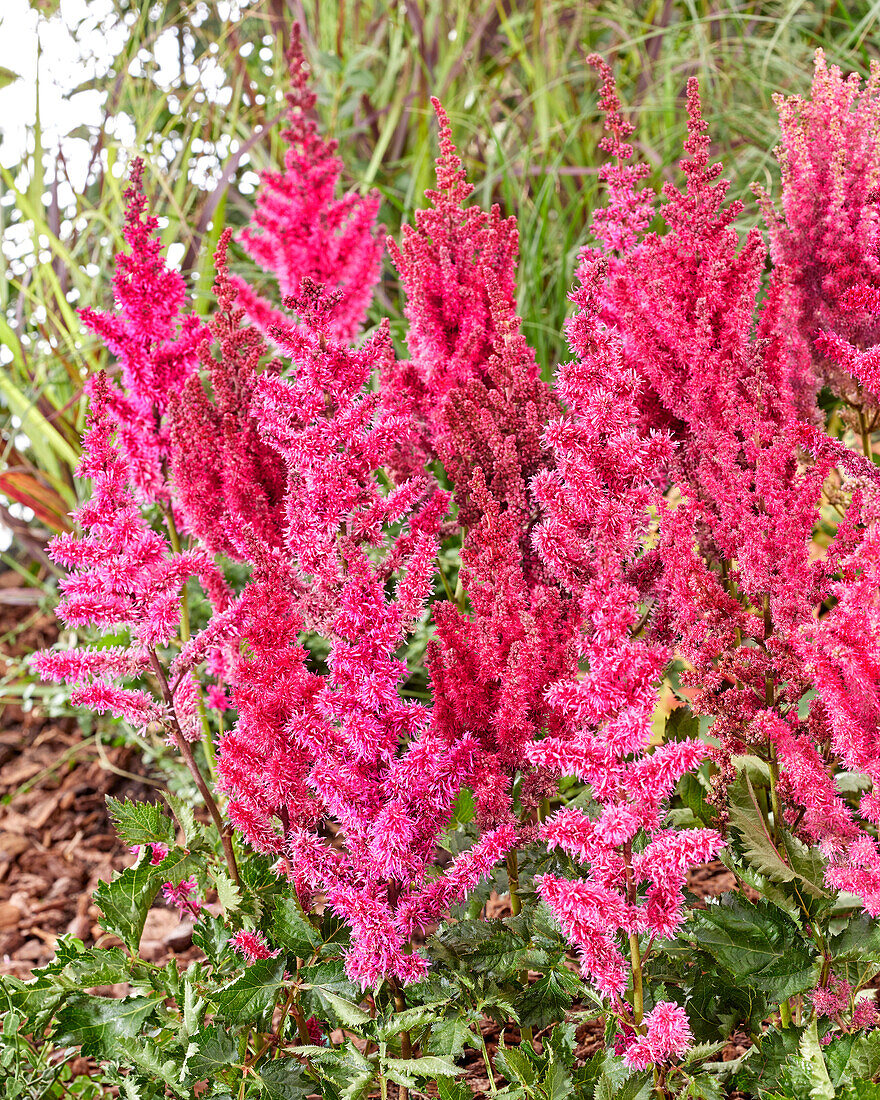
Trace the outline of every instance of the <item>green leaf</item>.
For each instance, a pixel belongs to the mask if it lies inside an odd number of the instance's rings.
[[[728,800],[730,823],[738,829],[742,837],[742,847],[750,863],[773,881],[779,883],[791,882],[800,876],[784,861],[773,842],[759,805],[748,773],[744,771],[729,789]]]
[[[218,1072],[239,1064],[237,1043],[229,1029],[215,1024],[210,1026],[193,1038],[188,1049],[186,1059],[186,1069],[189,1080],[194,1081],[212,1077]]]
[[[224,911],[224,915],[227,920],[242,908],[242,894],[238,886],[227,872],[219,867],[215,867],[212,872],[212,878],[218,896],[218,900]]]
[[[284,958],[270,958],[259,960],[247,968],[244,974],[225,986],[215,994],[219,1016],[235,1024],[254,1023],[275,1005],[277,992],[280,986],[284,968]]]
[[[101,883],[95,893],[94,901],[103,911],[102,928],[118,936],[133,952],[137,951],[147,913],[162,882],[179,883],[200,865],[194,857],[180,849],[173,849],[160,864],[153,866],[146,860],[114,876],[109,883]]]
[[[65,965],[60,975],[78,989],[115,984],[130,980],[132,976],[132,962],[121,948],[95,948],[84,951]]]
[[[223,921],[206,910],[202,910],[193,928],[193,943],[203,951],[207,958],[215,967],[219,966],[224,959],[229,957],[229,950],[228,946],[230,939],[229,931]]]
[[[479,1042],[465,1020],[458,1016],[442,1019],[433,1025],[429,1041],[431,1052],[455,1058],[460,1056],[466,1044],[476,1047]]]
[[[527,987],[515,1003],[522,1026],[542,1027],[563,1020],[574,999],[580,995],[584,985],[579,976],[566,968],[560,967],[546,973],[536,982]]]
[[[719,903],[710,905],[694,917],[692,938],[740,982],[744,982],[764,992],[777,1002],[808,989],[813,983],[815,947],[803,938],[796,924],[786,915],[762,899],[755,904],[738,895],[725,894]]]
[[[747,1096],[758,1096],[779,1087],[784,1070],[799,1061],[801,1036],[804,1029],[792,1026],[782,1029],[772,1027],[763,1034],[760,1048],[752,1048],[733,1078],[735,1086]]]
[[[182,1052],[178,1047],[164,1048],[158,1046],[154,1041],[136,1037],[116,1038],[116,1060],[125,1064],[129,1070],[142,1076],[151,1084],[162,1084],[171,1089],[175,1096],[188,1097],[190,1093],[183,1083]],[[169,1054],[172,1056],[163,1058],[161,1054]]]
[[[829,949],[834,959],[848,959],[869,961],[880,963],[880,922],[860,913],[848,920],[843,929],[829,941]]]
[[[442,1014],[440,1010],[450,1002],[448,998],[443,1000],[413,1007],[400,1012],[394,1013],[384,1020],[375,1032],[377,1037],[385,1042],[404,1031],[409,1031],[432,1024]]]
[[[434,1056],[426,1056],[414,1059],[394,1058],[386,1058],[381,1061],[383,1072],[397,1080],[401,1077],[410,1077],[416,1080],[433,1080],[439,1077],[454,1077],[464,1072],[463,1068],[458,1067],[452,1062],[446,1059]]]
[[[187,802],[165,790],[163,795],[172,813],[183,831],[186,844],[191,851],[200,850],[205,847],[205,828],[196,821],[193,809]]]
[[[456,1081],[448,1077],[438,1077],[437,1084],[440,1100],[473,1100],[474,1095],[470,1088],[465,1083]]]
[[[142,845],[150,843],[163,843],[172,848],[175,844],[175,834],[173,822],[163,812],[159,805],[145,802],[120,801],[108,795],[106,801],[108,811],[121,838],[128,846]]]
[[[138,949],[147,913],[160,886],[160,881],[148,860],[113,876],[109,883],[102,882],[95,891],[94,900],[103,913],[101,924],[106,931],[116,935],[135,953]]]
[[[156,1010],[160,1003],[157,998],[133,997],[120,999],[85,995],[73,995],[59,1011],[53,1039],[58,1046],[81,1046],[83,1055],[99,1058],[112,1058],[117,1049],[117,1040],[136,1036],[140,1034],[148,1017]]]
[[[693,1100],[724,1100],[725,1094],[718,1079],[707,1073],[702,1073],[689,1079],[684,1090],[676,1094],[676,1099],[693,1098]]]
[[[322,940],[320,932],[306,917],[297,899],[293,897],[286,897],[278,900],[273,911],[270,935],[273,942],[287,952],[299,958],[310,959],[321,945]]]
[[[369,1013],[362,1009],[355,1003],[325,987],[312,987],[334,1014],[338,1022],[343,1026],[355,1029],[361,1028],[365,1025],[371,1023],[372,1019]]]
[[[537,1070],[533,1060],[522,1050],[516,1047],[499,1050],[495,1060],[495,1064],[508,1081],[519,1084],[528,1089],[535,1083],[537,1076]]]
[[[21,79],[20,75],[0,65],[0,90]]]
[[[267,1062],[261,1065],[256,1075],[260,1086],[261,1094],[272,1100],[303,1100],[314,1091],[314,1083],[293,1059],[282,1059]]]

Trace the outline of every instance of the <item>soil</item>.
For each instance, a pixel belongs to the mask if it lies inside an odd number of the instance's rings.
[[[89,900],[98,883],[132,863],[134,858],[116,835],[106,812],[105,797],[154,799],[156,788],[145,774],[141,758],[135,747],[104,745],[82,735],[74,718],[49,718],[37,703],[29,709],[0,697],[0,972],[24,979],[51,960],[58,936],[70,932],[89,946],[119,943],[98,926],[99,909]],[[58,635],[55,617],[39,610],[14,573],[0,573],[0,653],[14,663],[32,651],[52,644]],[[156,906],[148,916],[140,953],[154,963],[177,957],[183,965],[200,954],[191,941],[192,925],[179,920],[176,911]],[[699,897],[717,896],[734,885],[733,875],[718,862],[693,870],[687,885]],[[464,1078],[478,1097],[491,1095],[481,1052],[467,1051]],[[584,1062],[603,1044],[602,1025],[593,1020],[577,1028],[577,1061]],[[482,1027],[491,1059],[502,1037],[498,1025],[488,1021]],[[486,909],[495,918],[509,914],[509,900],[493,895]],[[749,1042],[734,1037],[721,1055],[726,1059],[738,1057]],[[505,1028],[502,1041],[509,1047],[520,1041],[518,1028]],[[80,1072],[93,1072],[93,1066],[82,1058]],[[123,995],[125,990],[106,989],[102,993]]]

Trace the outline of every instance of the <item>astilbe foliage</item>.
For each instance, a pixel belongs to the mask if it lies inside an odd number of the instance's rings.
[[[169,268],[163,258],[157,219],[147,214],[147,201],[143,188],[143,162],[138,159],[133,162],[129,186],[125,192],[126,211],[123,235],[129,251],[118,254],[113,282],[117,311],[104,312],[86,308],[79,313],[84,324],[100,338],[120,362],[120,386],[110,386],[108,392],[118,428],[120,446],[126,455],[139,499],[168,501],[167,463],[169,452],[168,406],[198,368],[199,347],[209,334],[199,316],[185,311],[186,285],[180,273]]]
[[[240,721],[220,744],[220,781],[230,795],[229,817],[255,847],[279,856],[306,905],[317,891],[351,928],[352,945],[345,961],[349,975],[366,987],[386,977],[408,983],[423,975],[427,961],[407,947],[415,929],[435,921],[483,877],[513,841],[513,826],[505,825],[487,834],[437,879],[428,880],[438,832],[448,820],[460,786],[473,782],[475,745],[468,737],[449,745],[436,736],[427,708],[399,694],[408,670],[395,654],[421,615],[432,586],[438,532],[448,498],[420,476],[384,492],[379,474],[395,444],[413,430],[366,388],[373,372],[393,354],[386,325],[356,350],[334,337],[332,318],[337,299],[304,280],[299,323],[275,331],[275,338],[296,367],[292,377],[263,376],[258,387],[262,431],[288,464],[287,546],[254,560],[254,578],[243,594],[246,647],[229,675]],[[305,624],[330,640],[327,674],[312,672],[298,634]],[[332,823],[336,844],[324,840],[325,823]],[[385,586],[395,572],[399,575],[390,598]],[[395,540],[390,529],[404,523]]]
[[[663,433],[641,438],[636,432],[639,381],[626,365],[619,337],[600,321],[601,290],[608,265],[586,253],[580,271],[581,287],[571,296],[579,309],[567,328],[575,359],[559,369],[558,390],[566,412],[547,427],[547,441],[555,453],[556,466],[536,479],[535,490],[546,516],[534,534],[537,548],[578,601],[583,621],[579,655],[587,669],[580,678],[554,684],[549,697],[564,719],[563,732],[536,740],[528,749],[529,758],[559,774],[576,776],[589,785],[598,812],[594,818],[578,809],[560,809],[541,826],[539,835],[552,847],[561,848],[586,867],[589,877],[582,881],[547,874],[538,880],[540,894],[581,956],[583,973],[611,1000],[627,1026],[625,1048],[628,1062],[640,1066],[681,1052],[689,1036],[685,1014],[675,1005],[659,1004],[643,1022],[640,988],[634,990],[632,1006],[621,1001],[631,971],[616,942],[621,931],[637,952],[639,935],[671,937],[683,918],[682,890],[688,868],[712,858],[723,844],[719,834],[706,828],[675,833],[665,828],[665,804],[680,777],[697,766],[708,750],[700,740],[673,741],[650,751],[657,682],[666,657],[664,650],[637,637],[640,599],[638,572],[653,568],[645,555],[649,505],[656,503],[672,447]],[[647,844],[633,851],[639,835]]]
[[[828,66],[822,49],[817,51],[810,97],[775,95],[783,141],[777,151],[782,171],[781,195],[777,209],[764,191],[758,190],[769,232],[772,260],[788,287],[787,322],[804,343],[813,368],[813,389],[825,383],[854,406],[876,413],[878,396],[861,391],[846,362],[840,362],[815,338],[824,330],[861,349],[880,342],[880,329],[873,313],[865,308],[846,308],[851,289],[861,284],[876,284],[880,270],[877,257],[878,212],[877,207],[880,167],[880,68],[874,61],[866,83],[855,72],[844,79],[838,66]]]
[[[352,192],[336,197],[344,164],[336,154],[337,142],[322,137],[312,114],[317,99],[309,84],[309,73],[298,24],[293,29],[288,55],[290,86],[287,96],[287,126],[281,134],[287,144],[283,170],[263,172],[251,224],[240,233],[240,242],[254,261],[277,278],[282,299],[298,295],[303,279],[311,279],[339,293],[339,303],[329,326],[334,335],[344,339],[353,338],[363,325],[379,275],[384,243],[383,233],[375,227],[381,197],[374,193],[363,198]],[[274,324],[285,323],[285,315],[240,278],[233,279],[242,306],[253,321],[268,334]]]

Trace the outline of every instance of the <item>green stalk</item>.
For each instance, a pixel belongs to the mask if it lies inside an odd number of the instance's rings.
[[[629,941],[631,961],[631,968],[633,983],[633,1017],[636,1027],[642,1023],[644,1007],[643,982],[642,963],[638,935],[632,931],[629,935]]]
[[[522,905],[519,890],[518,859],[515,848],[508,854],[506,862],[508,877],[512,916],[519,916],[522,910]],[[531,1026],[521,1027],[521,1041],[533,1042],[533,1034]],[[520,974],[521,983],[524,989],[528,984],[528,972],[524,970]]]

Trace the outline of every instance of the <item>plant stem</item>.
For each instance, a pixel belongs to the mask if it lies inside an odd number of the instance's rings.
[[[488,1078],[491,1093],[494,1095],[497,1093],[497,1087],[494,1079],[494,1075],[485,1040],[482,1030],[480,1030],[481,1050]]]
[[[642,964],[637,933],[630,932],[629,939],[633,985],[633,1015],[634,1021],[637,1026],[641,1024],[643,1017],[643,985]]]
[[[863,408],[857,410],[863,454],[869,461],[873,461],[873,454],[871,438]]]
[[[390,982],[393,993],[396,1012],[402,1012],[406,1010],[406,1001],[404,993],[396,980],[392,978]],[[402,1058],[412,1058],[412,1047],[410,1035],[408,1030],[403,1030],[400,1034]],[[407,1087],[401,1084],[398,1089],[398,1100],[408,1100],[409,1094]]]
[[[236,885],[241,884],[231,838],[225,827],[218,807],[200,771],[189,744],[184,736],[176,715],[173,698],[164,670],[154,650],[149,650],[150,660],[155,674],[159,682],[163,697],[169,710],[173,735],[183,758],[200,792],[219,834],[229,872]]]
[[[512,916],[519,916],[522,910],[522,904],[519,889],[518,856],[514,848],[508,855],[506,861],[509,885],[509,892]],[[521,1041],[533,1042],[533,1035],[531,1026],[521,1027]],[[520,974],[521,983],[524,989],[528,984],[528,970],[523,970]]]

